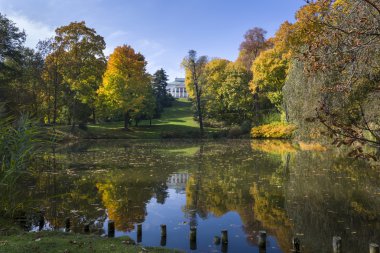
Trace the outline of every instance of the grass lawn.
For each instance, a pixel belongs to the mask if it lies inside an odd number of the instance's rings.
[[[179,99],[174,102],[172,107],[166,108],[159,119],[153,119],[151,127],[149,120],[141,121],[137,127],[131,126],[129,130],[124,130],[124,122],[114,122],[97,124],[95,125],[89,124],[86,131],[77,129],[72,137],[95,139],[149,139],[172,138],[195,138],[199,137],[199,126],[198,122],[194,121],[191,102],[186,99]],[[70,126],[57,126],[57,138],[64,138],[70,135]],[[219,129],[205,128],[205,131],[209,133],[218,132]]]
[[[121,252],[137,253],[142,252],[150,252],[154,253],[159,252],[163,253],[176,252],[180,252],[180,251],[162,248],[156,248],[144,247],[137,245],[132,245],[135,243],[127,237],[111,238],[104,238],[94,235],[85,235],[69,233],[43,231],[45,232],[32,232],[6,236],[0,236],[0,253],[24,253],[29,252],[40,253],[48,253],[52,252],[57,253],[80,253],[97,252],[101,253],[114,252],[116,253]]]

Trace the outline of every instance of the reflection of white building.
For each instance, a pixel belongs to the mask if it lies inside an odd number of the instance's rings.
[[[188,94],[185,87],[185,78],[175,78],[175,81],[167,84],[167,91],[175,98],[188,98]]]
[[[176,192],[183,192],[185,191],[187,182],[190,176],[188,173],[175,173],[177,174],[172,174],[167,180],[167,187],[176,190]]]

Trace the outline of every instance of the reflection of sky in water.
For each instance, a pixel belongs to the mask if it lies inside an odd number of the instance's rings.
[[[160,224],[167,224],[167,236],[166,247],[185,250],[188,252],[221,252],[221,245],[214,245],[213,240],[213,236],[220,236],[221,230],[227,229],[229,238],[228,252],[260,252],[257,247],[249,243],[242,228],[242,222],[239,216],[236,212],[229,212],[220,217],[209,215],[206,219],[202,219],[197,214],[197,251],[190,251],[189,232],[190,230],[189,219],[183,211],[186,204],[186,196],[184,192],[180,192],[176,189],[168,189],[169,195],[164,204],[157,203],[156,199],[153,197],[147,205],[147,215],[145,221],[142,225],[142,245],[149,246],[160,246]],[[274,253],[282,252],[277,244],[276,240],[273,236],[268,236],[267,241],[267,252]],[[120,231],[116,231],[115,235],[116,237],[128,235],[135,240],[137,239],[136,229],[131,232],[127,233]],[[105,222],[103,227],[107,232],[107,222]]]

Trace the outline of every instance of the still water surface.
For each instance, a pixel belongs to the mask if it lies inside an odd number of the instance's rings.
[[[90,222],[92,233],[107,234],[107,220],[115,221],[117,237],[127,235],[136,240],[136,224],[142,223],[142,246],[161,246],[160,224],[167,224],[166,247],[179,249],[189,252],[221,252],[221,246],[212,244],[214,236],[220,236],[221,229],[227,229],[229,236],[228,252],[259,252],[257,237],[259,230],[265,230],[268,234],[267,253],[290,252],[292,237],[297,236],[302,240],[302,252],[332,252],[332,236],[342,236],[344,252],[368,252],[368,242],[380,242],[380,169],[365,162],[348,159],[345,154],[314,147],[278,141],[257,141],[238,140],[234,141],[199,142],[181,141],[88,141],[46,150],[32,172],[14,187],[11,195],[3,194],[1,198],[2,208],[13,209],[28,220],[19,221],[27,230],[50,229],[63,229],[65,217],[71,217],[75,232],[82,232],[84,224]],[[190,250],[189,235],[190,226],[197,226],[197,239],[196,250]],[[43,210],[45,224],[39,224],[37,210]]]

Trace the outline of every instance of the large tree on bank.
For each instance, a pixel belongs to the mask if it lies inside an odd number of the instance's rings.
[[[95,116],[96,92],[101,82],[105,68],[106,60],[103,51],[105,48],[105,42],[103,37],[97,34],[95,30],[86,26],[85,22],[81,22],[73,22],[66,26],[63,26],[56,29],[56,35],[53,42],[54,51],[52,53],[58,55],[57,63],[58,71],[67,87],[65,94],[69,107],[69,116],[74,128],[76,120],[86,121],[88,117],[86,111],[92,112],[95,123]]]
[[[200,132],[202,137],[204,132],[203,122],[202,105],[201,101],[202,91],[202,84],[204,76],[204,72],[206,64],[207,64],[208,60],[206,56],[202,56],[198,57],[196,51],[190,50],[187,57],[183,59],[182,65],[185,69],[186,75],[186,85],[190,96],[196,99],[196,104],[198,117],[200,126]]]
[[[145,110],[146,100],[151,94],[151,87],[149,75],[146,71],[146,67],[147,63],[143,55],[135,52],[133,48],[126,45],[115,48],[114,52],[110,55],[105,74],[104,73],[103,83],[99,88],[98,93],[103,104],[112,112],[121,112],[124,116],[124,128],[128,130],[129,121]]]

